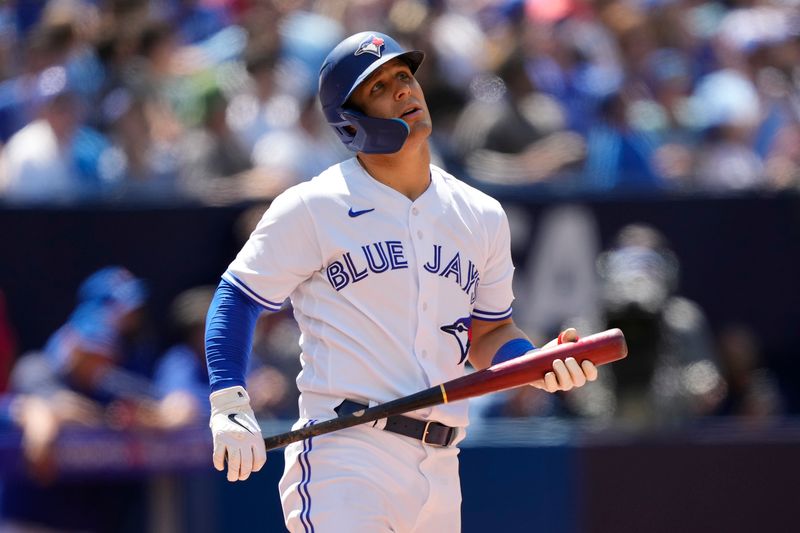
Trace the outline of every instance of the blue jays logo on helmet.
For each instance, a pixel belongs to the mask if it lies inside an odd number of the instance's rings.
[[[327,121],[347,148],[356,152],[389,154],[401,149],[410,131],[408,124],[399,118],[380,118],[368,116],[352,106],[349,101],[351,96],[358,86],[383,65],[396,58],[406,61],[413,75],[423,60],[424,53],[417,50],[406,50],[390,36],[376,31],[367,31],[352,35],[341,42],[328,54],[320,70],[319,81],[319,97],[322,109]]]
[[[457,319],[454,323],[443,326],[440,329],[448,334],[453,335],[458,343],[461,355],[460,359],[457,364],[462,364],[467,357],[471,343],[471,317],[468,316]]]
[[[365,53],[370,53],[380,58],[385,42],[384,38],[377,37],[373,34],[371,34],[360,43],[354,55],[359,55]]]

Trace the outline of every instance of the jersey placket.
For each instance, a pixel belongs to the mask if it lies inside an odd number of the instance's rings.
[[[408,212],[408,221],[409,235],[415,254],[416,260],[414,265],[418,283],[418,292],[416,300],[417,308],[417,320],[414,341],[414,352],[420,365],[423,369],[429,386],[431,385],[430,375],[436,375],[436,340],[433,336],[438,300],[438,290],[436,277],[425,271],[424,266],[426,258],[433,247],[433,229],[436,223],[432,218],[433,211],[428,200],[428,196],[435,196],[435,184],[431,183],[430,194],[423,195],[410,205]]]

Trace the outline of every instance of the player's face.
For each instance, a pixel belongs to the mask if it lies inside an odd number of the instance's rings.
[[[358,86],[351,97],[350,102],[365,114],[372,117],[381,118],[400,118],[408,124],[411,130],[409,138],[427,138],[432,129],[432,123],[422,89],[412,73],[408,65],[400,58],[396,58],[382,66]]]

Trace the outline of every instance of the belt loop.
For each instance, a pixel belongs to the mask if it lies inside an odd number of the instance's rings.
[[[343,400],[342,402],[333,409],[335,413],[337,416],[341,416],[340,413],[341,410],[347,400]]]
[[[449,433],[447,441],[445,445],[445,446],[449,447],[454,441],[455,440],[458,433],[458,428],[454,427],[450,427],[448,431],[449,431]]]

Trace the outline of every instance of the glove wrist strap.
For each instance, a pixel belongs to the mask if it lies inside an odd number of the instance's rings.
[[[228,388],[222,389],[212,392],[209,397],[212,410],[212,414],[234,408],[249,407],[250,401],[249,395],[244,387],[240,386],[236,386]]]

